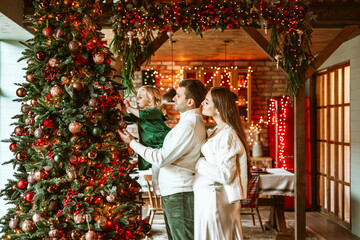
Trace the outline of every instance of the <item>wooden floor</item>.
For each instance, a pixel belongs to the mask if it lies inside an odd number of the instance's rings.
[[[350,232],[352,231],[348,229],[335,222],[328,217],[324,213],[318,212],[306,212],[306,223],[307,227],[311,230],[313,234],[322,238],[326,240],[360,240],[360,238]],[[260,209],[260,213],[263,223],[269,219],[269,213],[270,211],[266,209]],[[287,211],[285,214],[285,218],[288,220],[294,220],[294,212]],[[155,216],[155,222],[163,222],[163,218],[161,214],[160,216]],[[147,203],[143,207],[143,217],[147,216]]]
[[[325,214],[318,212],[306,212],[306,223],[307,227],[311,229],[317,235],[327,240],[360,240],[360,238],[353,234],[352,234],[350,230],[329,219]],[[285,212],[285,219],[294,219],[294,212]],[[261,216],[264,216],[263,219],[268,219],[268,211],[261,211]]]

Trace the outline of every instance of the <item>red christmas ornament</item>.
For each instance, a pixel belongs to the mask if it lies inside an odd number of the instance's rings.
[[[33,196],[36,194],[32,192],[28,192],[25,196],[25,200],[30,203],[33,203]]]
[[[22,190],[27,188],[28,184],[29,183],[25,180],[21,180],[19,181],[18,181],[17,186],[19,189],[23,189]]]
[[[110,219],[108,219],[106,225],[106,229],[108,229],[108,230],[113,228],[114,224],[114,222]]]
[[[42,33],[45,37],[49,37],[53,34],[53,30],[49,27],[45,27],[42,31]]]
[[[87,53],[85,59],[81,53],[74,53],[74,58],[75,56],[74,60],[76,64],[81,65],[85,64],[88,60],[88,58]]]
[[[16,149],[14,148],[18,148],[17,147],[16,143],[14,143],[10,144],[10,148],[9,146],[10,150]]]
[[[95,64],[102,64],[104,61],[104,55],[101,53],[97,53],[93,56],[93,60]]]
[[[72,154],[74,155],[70,157],[70,163],[74,165],[78,164],[79,163],[80,163],[79,159],[76,154]]]

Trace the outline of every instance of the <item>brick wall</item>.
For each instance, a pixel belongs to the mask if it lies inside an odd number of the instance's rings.
[[[253,68],[251,87],[251,119],[255,124],[259,122],[261,116],[267,122],[267,103],[270,98],[283,95],[285,89],[287,76],[281,70],[276,69],[276,64],[270,61],[265,60],[261,61],[228,61],[227,64],[239,67],[245,69],[250,66]],[[163,83],[157,87],[161,88],[162,93],[165,93],[167,89],[172,87],[172,81],[168,80],[167,76],[171,78],[172,74],[172,69],[174,69],[174,75],[176,76],[181,68],[192,68],[202,66],[224,66],[224,62],[204,61],[199,61],[195,62],[175,62],[173,67],[171,62],[151,62],[151,65],[146,67],[142,67],[142,70],[149,69],[153,69],[159,72],[164,77],[161,82]],[[165,105],[168,115],[172,120],[168,122],[169,126],[173,127],[179,119],[179,114],[173,109],[173,105]],[[267,126],[263,125],[261,133],[261,141],[263,142],[264,150],[264,154],[268,156],[268,143]],[[134,82],[136,90],[141,86],[141,72],[135,72],[135,77]],[[249,134],[249,130],[250,122],[244,125],[246,133]],[[129,99],[135,104],[135,95]],[[133,127],[132,131],[137,132]]]

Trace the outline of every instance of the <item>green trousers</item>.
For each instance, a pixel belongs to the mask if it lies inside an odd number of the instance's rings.
[[[183,193],[179,193],[162,197],[162,201],[164,212],[167,232],[169,240],[194,240],[194,192],[183,192]]]

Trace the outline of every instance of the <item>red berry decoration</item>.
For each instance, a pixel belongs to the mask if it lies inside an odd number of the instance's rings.
[[[53,34],[53,30],[49,27],[45,27],[42,31],[42,33],[45,37],[49,37]]]
[[[101,53],[97,53],[93,56],[93,60],[95,64],[102,64],[104,61],[104,55]]]
[[[18,180],[17,187],[22,190],[27,188],[28,184],[29,183],[25,180],[20,180],[19,182]]]
[[[16,95],[19,97],[25,97],[26,95],[26,90],[23,88],[19,88],[18,90],[17,88]]]
[[[30,73],[26,75],[26,80],[31,83],[37,82],[36,81],[36,80],[33,75],[34,74]]]
[[[32,192],[28,192],[25,196],[25,200],[30,203],[33,203],[33,196],[36,194]]]
[[[14,143],[10,144],[10,148],[9,146],[10,150],[16,149],[14,148],[18,148],[17,147],[16,143]]]

